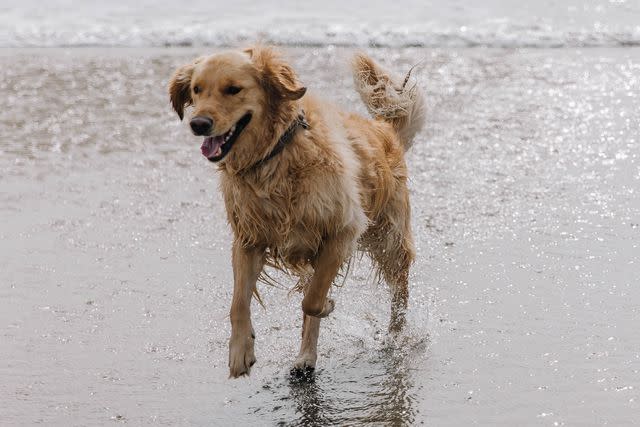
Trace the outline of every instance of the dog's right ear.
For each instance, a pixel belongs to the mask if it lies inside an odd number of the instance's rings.
[[[202,58],[198,58],[192,63],[184,65],[177,69],[169,81],[169,95],[173,108],[176,112],[182,121],[184,113],[184,108],[192,104],[191,91],[191,79],[196,64],[201,61]]]

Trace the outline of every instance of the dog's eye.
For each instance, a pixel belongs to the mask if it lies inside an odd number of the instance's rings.
[[[243,89],[237,86],[230,85],[224,89],[224,93],[230,95],[234,95],[238,93]]]
[[[194,94],[198,94],[200,91],[200,87],[198,86],[194,86],[193,90]]]

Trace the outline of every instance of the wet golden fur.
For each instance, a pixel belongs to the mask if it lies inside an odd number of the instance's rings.
[[[246,375],[255,361],[253,350],[254,337],[250,317],[250,298],[266,262],[303,278],[305,294],[302,305],[304,314],[303,341],[295,367],[301,369],[315,367],[319,318],[329,315],[334,305],[327,293],[340,268],[358,248],[369,253],[392,290],[394,312],[391,329],[401,327],[408,296],[408,271],[414,255],[410,226],[410,212],[405,151],[424,122],[424,107],[421,93],[406,81],[394,78],[362,53],[352,62],[356,87],[374,119],[343,111],[306,92],[291,67],[270,47],[257,47],[241,52],[229,52],[199,59],[178,69],[169,83],[170,99],[181,119],[186,105],[193,105],[193,116],[209,116],[215,123],[211,135],[223,134],[246,113],[251,112],[252,118],[226,156],[218,164],[227,217],[234,234],[232,261],[234,273],[234,293],[231,310],[232,333],[229,358],[230,376]],[[280,137],[303,109],[310,129],[299,128],[283,151],[274,158],[259,164],[272,151]],[[242,90],[233,96],[224,91],[230,84]]]

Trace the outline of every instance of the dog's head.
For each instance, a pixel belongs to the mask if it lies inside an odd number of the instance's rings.
[[[182,120],[186,106],[193,105],[190,125],[194,134],[205,137],[201,148],[203,155],[213,162],[223,162],[233,158],[238,167],[251,164],[264,155],[279,128],[296,116],[292,104],[306,93],[306,88],[300,85],[291,67],[282,60],[274,50],[264,47],[256,47],[240,52],[229,52],[200,58],[179,68],[169,82],[169,93],[173,107]]]

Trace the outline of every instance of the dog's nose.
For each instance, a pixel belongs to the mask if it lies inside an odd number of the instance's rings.
[[[197,135],[208,135],[213,125],[212,119],[202,116],[196,116],[190,120],[190,125],[193,131]]]

